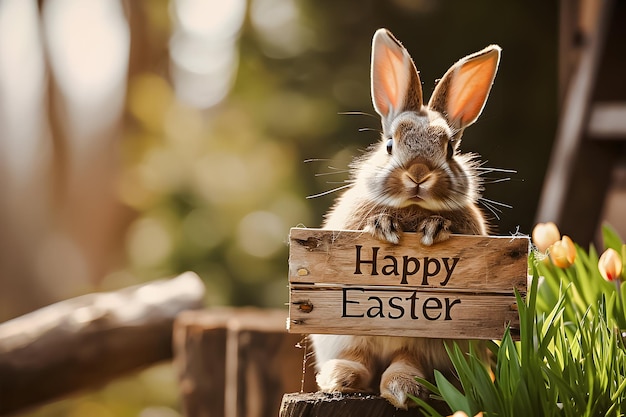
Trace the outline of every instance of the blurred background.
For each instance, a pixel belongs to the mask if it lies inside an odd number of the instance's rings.
[[[517,171],[513,173],[495,173],[487,179],[484,197],[499,203],[494,213],[487,211],[498,234],[530,233],[557,125],[558,3],[545,1],[329,0],[0,0],[0,299],[0,322],[60,300],[94,291],[108,291],[190,270],[198,272],[207,286],[206,305],[282,307],[288,298],[286,277],[288,228],[300,225],[317,228],[336,194],[306,199],[342,185],[351,159],[380,137],[369,95],[369,66],[371,38],[377,27],[388,27],[407,47],[420,71],[426,97],[432,92],[435,82],[457,59],[495,42],[503,48],[501,64],[489,101],[478,123],[466,131],[461,149],[481,154],[486,166]],[[175,377],[170,364],[162,364],[94,391],[23,414],[33,416],[119,416],[170,417],[180,415]]]

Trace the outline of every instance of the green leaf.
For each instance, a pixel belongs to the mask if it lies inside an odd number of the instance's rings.
[[[607,223],[602,224],[602,232],[604,249],[612,248],[621,254],[621,249],[623,241],[615,229]]]
[[[433,384],[429,381],[423,378],[419,377],[415,377],[415,379],[419,384],[423,386],[433,394],[439,396],[440,394],[438,389],[436,385]]]
[[[435,381],[443,398],[453,411],[464,411],[469,416],[473,416],[473,414],[468,401],[466,397],[438,371],[435,371]]]
[[[410,399],[416,403],[421,412],[423,416],[430,417],[444,417],[430,405],[422,399],[414,396],[410,394],[407,394]]]

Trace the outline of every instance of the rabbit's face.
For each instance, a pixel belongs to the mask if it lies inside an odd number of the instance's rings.
[[[396,117],[389,127],[388,132],[384,132],[381,142],[373,151],[377,155],[369,161],[375,165],[368,168],[372,174],[368,181],[372,195],[379,204],[400,208],[415,204],[430,211],[446,211],[460,209],[473,201],[476,193],[473,173],[468,171],[472,166],[467,163],[472,159],[458,154],[452,131],[445,120],[436,112],[423,108],[420,113],[406,112]]]

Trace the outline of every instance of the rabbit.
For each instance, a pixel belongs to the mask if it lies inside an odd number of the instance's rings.
[[[323,229],[365,230],[381,241],[398,244],[404,231],[419,232],[421,244],[429,246],[447,239],[451,233],[486,235],[489,229],[486,219],[477,205],[481,185],[476,154],[460,154],[459,146],[463,130],[476,121],[483,109],[499,64],[501,48],[493,44],[460,60],[451,67],[437,84],[428,104],[424,104],[419,74],[408,52],[389,30],[379,29],[373,37],[371,65],[371,92],[373,104],[382,121],[382,139],[352,164],[352,185],[338,199],[325,218]],[[453,369],[442,339],[399,337],[339,335],[311,335],[316,365],[316,382],[322,392],[362,392],[379,393],[397,408],[406,409],[410,402],[407,394],[426,398],[427,390],[415,381],[416,375],[432,381],[434,369],[451,376]],[[469,341],[458,341],[467,350]]]

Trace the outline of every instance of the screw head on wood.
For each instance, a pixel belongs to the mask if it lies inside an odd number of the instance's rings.
[[[307,300],[308,301],[296,301],[291,304],[293,304],[298,306],[298,310],[305,313],[309,313],[313,311],[314,307],[312,303],[311,302]]]

